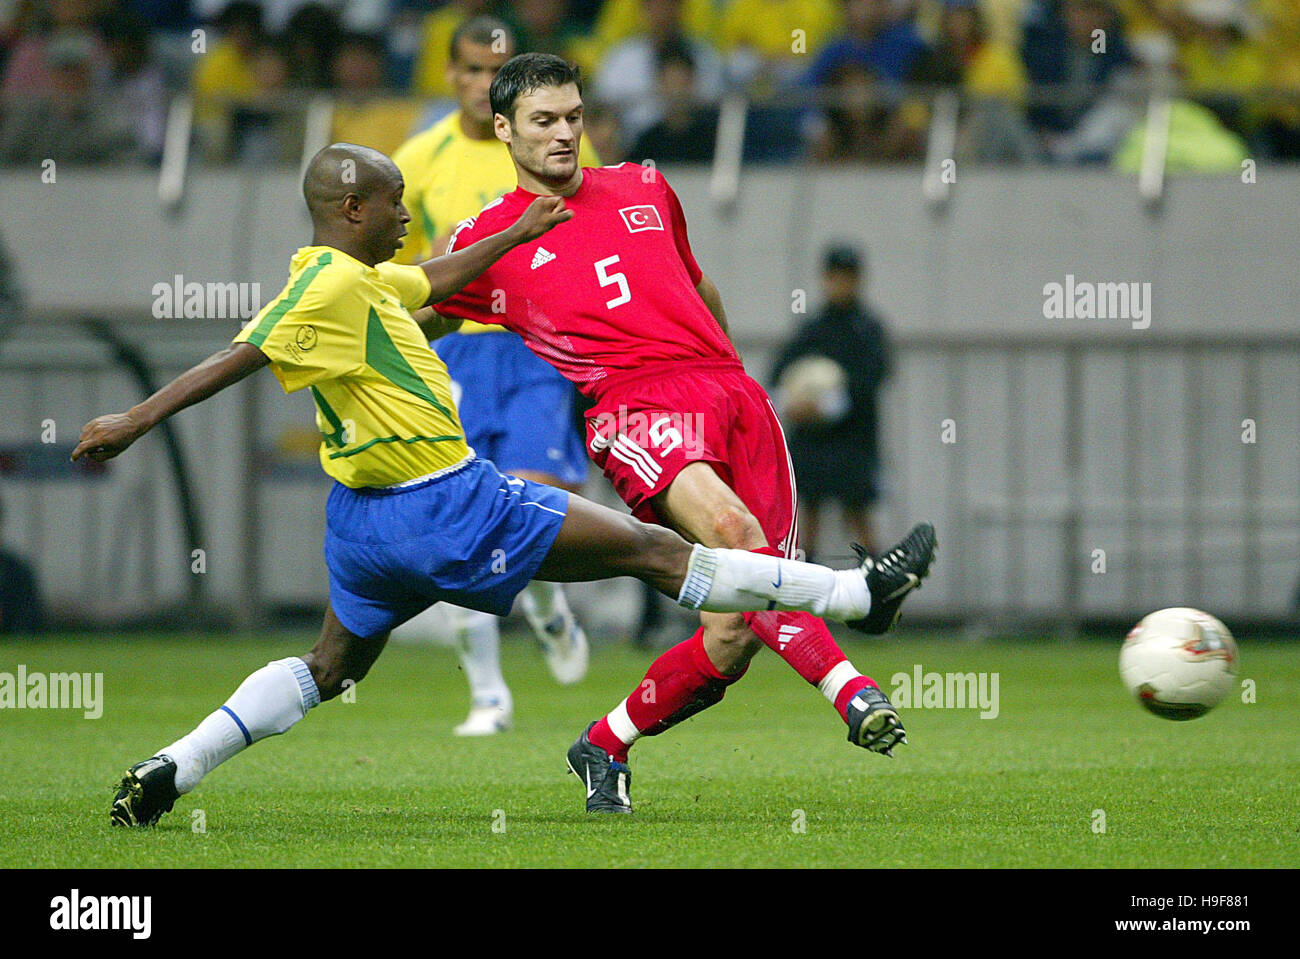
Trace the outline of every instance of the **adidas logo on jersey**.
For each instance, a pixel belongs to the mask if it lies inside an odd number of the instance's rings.
[[[531,263],[531,269],[538,269],[539,267],[556,259],[556,255],[546,250],[545,248],[539,247],[536,252]]]

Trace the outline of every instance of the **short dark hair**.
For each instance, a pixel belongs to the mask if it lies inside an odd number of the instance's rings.
[[[582,91],[582,76],[578,66],[552,54],[536,53],[522,53],[512,58],[503,65],[497,73],[490,87],[490,100],[493,113],[504,114],[513,124],[517,99],[541,88],[574,84]]]
[[[477,45],[490,46],[496,41],[499,30],[508,42],[510,51],[517,50],[518,43],[515,31],[506,21],[492,15],[476,15],[465,20],[455,29],[450,40],[449,57],[452,62],[457,61],[459,44],[462,38]]]

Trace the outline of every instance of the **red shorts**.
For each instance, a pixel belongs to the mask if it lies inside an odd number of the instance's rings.
[[[765,391],[735,360],[719,359],[652,364],[612,379],[586,417],[588,453],[638,519],[663,525],[650,500],[665,489],[688,463],[707,461],[760,522],[770,545],[792,557],[797,546],[797,497],[793,469],[780,423]]]

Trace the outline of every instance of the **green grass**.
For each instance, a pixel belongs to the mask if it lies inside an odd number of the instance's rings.
[[[664,736],[642,741],[633,752],[633,817],[588,817],[583,811],[583,788],[564,772],[564,751],[580,730],[635,687],[649,659],[624,647],[600,649],[587,682],[568,690],[553,685],[534,650],[522,640],[505,643],[505,669],[516,696],[516,730],[489,740],[457,740],[449,729],[462,718],[467,697],[454,655],[445,649],[391,647],[356,691],[356,703],[326,703],[285,736],[258,744],[215,772],[153,830],[117,830],[107,825],[111,786],[122,769],[178,737],[220,704],[250,670],[309,646],[307,635],[255,641],[240,638],[83,636],[0,645],[0,671],[103,671],[105,703],[102,719],[59,710],[0,710],[0,866],[74,867],[389,866],[1292,866],[1300,861],[1300,702],[1300,651],[1281,645],[1246,644],[1241,675],[1256,680],[1258,703],[1232,698],[1204,719],[1181,724],[1158,720],[1129,702],[1116,673],[1117,648],[1096,642],[963,642],[905,631],[884,643],[849,642],[848,655],[891,690],[890,676],[922,662],[926,670],[998,672],[1001,714],[983,721],[975,710],[906,709],[909,744],[893,762],[850,747],[831,708],[771,653],[763,653],[723,703]],[[206,817],[206,833],[191,830],[197,809]],[[1104,810],[1105,832],[1094,832],[1094,810]],[[807,831],[794,831],[801,810]]]

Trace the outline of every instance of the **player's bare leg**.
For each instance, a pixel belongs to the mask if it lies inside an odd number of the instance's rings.
[[[345,628],[327,605],[321,634],[314,648],[305,655],[274,661],[249,675],[222,706],[203,720],[193,731],[127,771],[119,784],[110,815],[113,825],[129,826],[153,825],[162,814],[171,810],[176,799],[195,788],[206,773],[258,741],[287,731],[320,702],[333,698],[365,676],[387,643],[388,633],[361,638]]]
[[[566,685],[577,683],[586,675],[589,659],[589,646],[585,632],[573,613],[562,588],[558,583],[534,579],[520,596],[522,610],[542,650],[549,669],[557,682]],[[529,470],[507,470],[510,475],[563,489],[572,494],[579,494],[580,487],[548,472]]]

